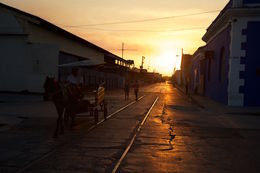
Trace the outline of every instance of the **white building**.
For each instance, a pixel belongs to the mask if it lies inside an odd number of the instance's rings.
[[[43,92],[43,84],[46,76],[50,75],[58,77],[58,70],[57,66],[60,64],[72,62],[87,59],[93,59],[102,63],[104,62],[104,56],[113,55],[110,57],[117,57],[109,52],[87,41],[64,30],[38,17],[0,3],[0,61],[1,59],[0,68],[0,91],[12,91],[17,92],[26,90],[32,92]]]

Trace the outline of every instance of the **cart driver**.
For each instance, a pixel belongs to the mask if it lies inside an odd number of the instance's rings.
[[[72,70],[71,74],[68,76],[66,81],[70,84],[71,93],[74,98],[78,100],[82,95],[81,90],[83,86],[83,80],[82,76],[79,75],[79,69],[75,67],[73,67]]]
[[[71,74],[68,76],[67,81],[68,82],[71,84],[75,85],[79,87],[82,87],[83,83],[83,79],[82,76],[79,75],[79,69],[75,67],[73,67],[72,70]]]

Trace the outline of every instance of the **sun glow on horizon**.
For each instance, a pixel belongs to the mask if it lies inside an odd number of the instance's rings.
[[[168,76],[173,74],[174,69],[179,69],[180,67],[180,54],[177,50],[176,52],[173,48],[172,50],[168,49],[161,51],[160,55],[156,56],[156,58],[154,60],[154,64],[156,65],[156,69],[162,73],[164,75],[168,75]]]

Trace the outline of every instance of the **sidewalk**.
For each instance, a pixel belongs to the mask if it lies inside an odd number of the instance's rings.
[[[208,111],[210,111],[221,114],[228,114],[241,115],[245,115],[260,116],[260,107],[234,107],[225,105],[221,103],[215,101],[207,97],[198,95],[196,94],[190,94],[186,96],[188,97],[196,104],[200,107]],[[175,87],[180,90],[184,95],[185,93],[185,88],[183,88],[179,86],[176,85]]]

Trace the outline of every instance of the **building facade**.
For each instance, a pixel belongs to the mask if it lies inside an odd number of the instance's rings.
[[[38,92],[43,92],[43,86],[46,76],[54,76],[58,79],[61,79],[63,74],[66,74],[66,70],[61,73],[62,70],[57,69],[59,65],[84,60],[94,60],[108,66],[120,62],[119,66],[129,68],[133,62],[125,60],[71,33],[64,30],[49,22],[38,17],[0,3],[0,55],[1,59],[0,68],[0,91],[12,91],[17,92],[21,91]],[[118,87],[122,87],[124,78],[123,74],[117,74],[112,71],[107,71],[103,69],[92,68],[92,69],[83,69],[86,84],[97,84],[100,80],[107,81],[108,88]]]
[[[258,54],[259,46],[258,42],[260,38],[260,0],[231,0],[211,25],[210,25],[202,39],[207,43],[203,50],[198,50],[193,56],[192,74],[193,78],[196,76],[194,70],[199,67],[201,67],[200,72],[203,78],[204,91],[202,93],[211,98],[219,102],[232,106],[260,106],[260,58]],[[200,56],[200,63],[198,63],[198,56]],[[196,87],[195,83],[190,87]]]

